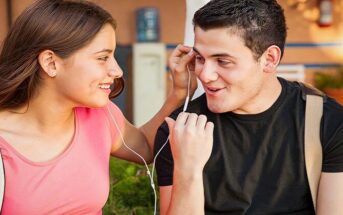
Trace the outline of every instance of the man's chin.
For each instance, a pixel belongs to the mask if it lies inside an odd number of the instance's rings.
[[[208,101],[207,105],[209,110],[214,113],[222,113],[227,112],[226,108],[222,107],[224,106],[219,104],[214,104]]]

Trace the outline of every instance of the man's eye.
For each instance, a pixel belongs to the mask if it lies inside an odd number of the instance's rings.
[[[223,65],[227,65],[231,63],[230,61],[218,59],[218,61],[217,59],[218,64]]]
[[[196,61],[199,62],[203,62],[204,60],[201,56],[197,55],[199,56],[195,56]]]

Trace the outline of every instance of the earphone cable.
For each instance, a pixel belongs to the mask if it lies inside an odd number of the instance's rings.
[[[191,84],[190,79],[191,81],[190,75],[191,77],[190,71],[188,67],[188,64],[187,67],[188,75],[188,79],[187,96],[184,104],[183,111],[184,113],[187,109],[189,100],[190,86]],[[154,172],[156,160],[158,156],[162,150],[167,144],[169,140],[169,135],[165,142],[156,154],[154,158],[152,170],[151,173],[152,171],[152,179],[154,176]]]
[[[147,174],[150,180],[151,186],[153,190],[154,194],[154,215],[156,215],[157,205],[157,196],[154,181],[154,172],[156,160],[158,156],[162,150],[167,144],[169,140],[169,135],[165,142],[159,150],[154,157],[153,162],[151,173],[150,172],[149,168],[144,158],[138,153],[129,147],[126,143],[118,125],[116,121],[108,107],[107,106],[108,111],[113,122],[114,122],[124,146],[133,153],[140,158],[143,162],[147,171]],[[191,81],[191,76],[190,71],[188,65],[187,66],[188,76],[188,80],[187,95],[182,112],[185,112],[187,109],[189,101],[190,86],[191,84],[190,79]]]

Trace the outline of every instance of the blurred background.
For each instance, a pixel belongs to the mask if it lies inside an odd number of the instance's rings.
[[[168,71],[167,59],[172,50],[180,43],[192,44],[193,37],[192,32],[191,18],[195,10],[209,0],[92,0],[107,10],[108,10],[117,21],[117,46],[115,57],[123,70],[126,83],[126,87],[122,95],[114,100],[129,120],[137,125],[141,125],[159,109],[169,91],[171,82]],[[343,0],[278,0],[284,9],[288,27],[288,37],[284,56],[278,70],[279,75],[288,79],[306,82],[319,88],[343,104],[343,72],[342,68],[343,60],[343,12]],[[104,210],[104,214],[152,214],[153,204],[153,193],[145,176],[146,172],[141,167],[123,161],[111,160],[111,192],[108,203]],[[33,0],[0,0],[0,43],[3,40],[8,30],[17,17]],[[201,95],[201,88],[196,94]]]
[[[195,10],[209,0],[91,0],[110,12],[117,21],[117,49],[115,55],[125,74],[126,88],[122,96],[116,100],[126,117],[137,125],[143,124],[161,105],[170,87],[170,79],[168,73],[167,59],[172,50],[180,43],[192,44],[192,31],[191,18]],[[289,79],[300,80],[315,85],[315,73],[320,72],[327,74],[337,73],[343,63],[343,12],[343,0],[278,0],[285,12],[288,26],[288,35],[285,53],[279,68],[280,75]],[[4,39],[9,27],[20,13],[35,0],[0,0],[0,42]],[[318,77],[323,81],[328,82],[325,77]]]

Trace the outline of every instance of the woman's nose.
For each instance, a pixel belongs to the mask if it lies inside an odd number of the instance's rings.
[[[109,70],[109,76],[116,78],[119,78],[123,76],[123,72],[119,65],[118,64],[115,59],[113,59],[113,63],[111,64],[111,68]]]

